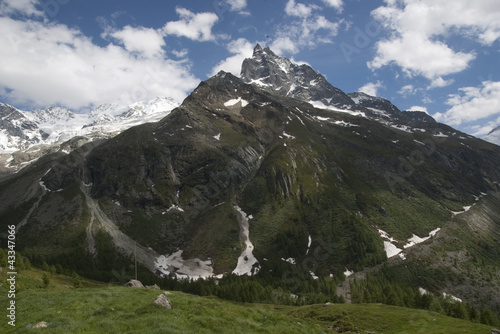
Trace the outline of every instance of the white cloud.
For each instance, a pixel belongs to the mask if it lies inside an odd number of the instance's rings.
[[[480,137],[484,136],[488,134],[493,130],[497,128],[500,124],[500,115],[499,117],[491,121],[477,125],[470,126],[469,128],[470,132],[473,136]]]
[[[429,88],[442,87],[451,83],[441,77],[464,71],[476,57],[474,50],[464,51],[455,51],[452,46],[453,34],[458,32],[485,45],[490,45],[500,38],[500,6],[498,0],[443,0],[439,1],[431,0],[386,0],[386,5],[378,8],[372,12],[373,17],[392,34],[390,38],[379,41],[376,46],[377,53],[374,59],[368,63],[369,67],[374,70],[392,64],[399,65],[408,76],[421,75],[432,81]]]
[[[311,15],[313,10],[318,8],[318,7],[314,5],[310,5],[308,6],[300,3],[296,4],[294,0],[289,0],[286,5],[285,8],[285,13],[290,16],[295,16],[303,18],[305,18]]]
[[[273,41],[270,47],[273,51],[279,55],[283,55],[284,53],[288,53],[293,54],[298,53],[299,49],[298,45],[289,38],[291,37],[279,37]]]
[[[185,37],[197,41],[206,41],[215,40],[215,37],[212,33],[212,27],[218,20],[218,16],[214,13],[200,13],[196,14],[182,7],[177,7],[175,12],[180,16],[180,20],[167,22],[163,29],[164,33],[170,35],[175,35],[181,37]]]
[[[125,26],[122,30],[110,31],[103,34],[103,37],[110,36],[122,43],[127,51],[140,53],[147,57],[160,56],[164,54],[163,48],[165,44],[162,32],[150,28],[140,27],[135,28],[130,26]]]
[[[288,0],[285,7],[285,12],[292,20],[280,26],[276,33],[276,37],[271,44],[271,48],[278,54],[285,52],[295,54],[303,47],[313,48],[320,44],[333,43],[333,39],[338,33],[339,27],[343,20],[337,22],[333,22],[325,18],[326,17],[317,13],[322,8],[316,5],[305,5],[301,3],[296,3],[295,0]]]
[[[238,40],[232,41],[227,45],[227,50],[233,55],[218,63],[212,70],[210,75],[213,75],[217,73],[221,70],[231,73],[236,76],[239,76],[241,71],[241,66],[244,59],[252,56],[254,46],[247,40],[243,38],[239,38]]]
[[[171,51],[176,57],[181,58],[185,57],[188,53],[188,50],[187,49],[183,49],[179,51],[177,50],[173,50]]]
[[[339,11],[341,11],[343,7],[343,1],[341,0],[322,0],[326,5],[334,8],[338,10]]]
[[[454,81],[453,79],[444,80],[442,77],[437,77],[432,80],[430,85],[428,88],[428,89],[445,87],[450,85],[455,82]]]
[[[444,113],[437,113],[435,116],[436,119],[453,125],[459,125],[465,122],[471,122],[488,118],[496,115],[500,117],[500,82],[488,81],[483,81],[481,87],[469,87],[459,88],[460,93],[450,95],[446,103],[448,105],[452,107]]]
[[[401,88],[398,92],[401,95],[405,96],[405,97],[410,95],[414,95],[415,94],[417,90],[414,86],[410,84],[411,85],[406,85]]]
[[[226,3],[230,6],[230,10],[233,11],[241,11],[247,7],[247,1],[245,0],[225,0]]]
[[[29,16],[33,15],[34,16],[44,16],[44,13],[37,8],[38,0],[3,0],[0,3],[0,15],[22,14]]]
[[[372,82],[366,84],[358,89],[358,91],[365,93],[372,96],[377,96],[378,89],[379,89],[384,87],[382,83],[383,82],[377,81],[376,83],[372,83]]]
[[[394,63],[403,69],[408,76],[421,75],[433,81],[438,80],[445,81],[440,77],[442,76],[460,72],[468,68],[469,64],[475,57],[472,53],[455,52],[444,43],[432,41],[428,37],[409,34],[405,34],[404,36],[390,40],[385,40],[377,42],[377,56],[368,64],[371,69],[378,69],[389,64]]]
[[[428,109],[426,107],[420,106],[413,106],[409,108],[408,107],[407,111],[422,111],[428,114]]]
[[[58,104],[77,110],[83,109],[106,102],[122,101],[126,103],[150,99],[159,96],[169,96],[180,101],[200,82],[191,73],[184,63],[152,56],[158,49],[147,44],[141,45],[132,43],[129,35],[125,34],[121,37],[126,47],[111,43],[104,47],[94,44],[91,39],[78,30],[59,24],[26,20],[17,20],[7,17],[0,17],[0,46],[0,91],[4,99],[15,105],[42,107]],[[130,50],[147,51],[140,57]]]

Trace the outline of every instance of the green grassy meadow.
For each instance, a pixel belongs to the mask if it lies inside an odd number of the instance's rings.
[[[16,327],[8,325],[7,305],[6,270],[0,273],[2,283],[0,304],[4,314],[0,326],[0,333],[32,333],[37,331],[51,333],[326,333],[330,332],[373,333],[491,333],[491,327],[449,317],[432,312],[377,304],[343,304],[298,306],[300,307],[263,304],[246,304],[230,302],[213,297],[201,297],[172,290],[168,296],[173,306],[173,310],[167,310],[152,303],[162,291],[103,284],[81,278],[81,288],[74,288],[73,284],[74,278],[62,275],[52,274],[47,288],[43,288],[43,271],[34,269],[21,271],[17,276],[16,307]],[[48,324],[47,328],[36,329],[32,327],[43,320]]]

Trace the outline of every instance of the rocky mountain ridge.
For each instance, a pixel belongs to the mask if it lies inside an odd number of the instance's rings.
[[[57,107],[51,107],[42,110],[28,111],[22,111],[6,104],[0,104],[0,174],[8,174],[17,171],[45,154],[58,151],[69,152],[87,142],[111,137],[130,127],[144,123],[157,121],[165,116],[179,104],[169,98],[157,98],[151,101],[135,103],[129,106],[122,106],[114,104],[103,104],[86,114],[77,114],[65,108]]]
[[[158,98],[151,101],[139,102],[129,106],[123,106],[112,104],[100,105],[87,114],[80,114],[74,113],[68,109],[59,107],[50,107],[44,110],[22,111],[6,104],[0,104],[0,153],[10,153],[27,149],[35,145],[48,145],[68,140],[76,136],[82,136],[97,131],[113,133],[121,131],[128,127],[148,121],[157,121],[167,115],[169,111],[179,105],[170,98]]]

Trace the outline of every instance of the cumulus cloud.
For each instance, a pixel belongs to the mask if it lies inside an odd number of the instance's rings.
[[[436,119],[453,125],[459,125],[465,122],[471,122],[496,116],[500,116],[500,82],[488,81],[483,81],[481,87],[465,87],[459,89],[459,93],[450,95],[446,103],[448,105],[452,107],[443,113],[437,113],[435,116]]]
[[[359,91],[372,96],[379,96],[377,95],[378,89],[379,89],[384,87],[382,83],[383,82],[378,81],[375,83],[370,82],[359,88],[358,91]]]
[[[109,31],[103,34],[103,38],[110,37],[115,39],[124,46],[127,51],[140,53],[147,57],[162,56],[164,53],[163,48],[165,45],[164,37],[162,32],[151,28],[139,27],[135,28],[130,26],[125,26],[122,30]]]
[[[441,77],[437,77],[432,80],[430,86],[428,86],[428,89],[445,87],[451,85],[453,82],[454,84],[454,79],[450,79],[446,80]]]
[[[408,107],[407,111],[422,111],[428,114],[428,109],[426,107],[420,106],[413,106],[409,108]]]
[[[308,17],[312,14],[313,9],[318,9],[318,6],[312,5],[305,5],[301,3],[295,3],[295,0],[289,0],[286,5],[285,8],[285,13],[290,16],[295,16],[303,18]]]
[[[401,95],[405,97],[412,95],[414,95],[417,91],[417,90],[414,86],[410,84],[411,85],[406,85],[401,88],[398,92]]]
[[[236,76],[239,76],[241,71],[241,66],[244,59],[252,56],[253,52],[253,44],[244,38],[239,38],[238,40],[232,41],[227,45],[227,50],[233,55],[218,63],[212,70],[210,75],[213,75],[217,73],[221,70],[231,73]]]
[[[77,111],[84,111],[102,103],[113,102],[127,104],[160,96],[168,96],[180,102],[200,81],[193,75],[188,61],[184,58],[189,52],[185,49],[170,51],[176,60],[167,58],[165,38],[169,35],[188,38],[195,41],[214,41],[220,39],[220,35],[214,36],[212,29],[219,19],[215,13],[194,13],[182,7],[175,8],[180,20],[167,22],[161,29],[128,26],[116,28],[105,20],[101,20],[103,32],[100,36],[109,42],[106,46],[97,44],[78,29],[50,21],[56,8],[47,7],[51,2],[36,0],[2,0],[0,4],[0,60],[0,97],[10,103],[31,108],[39,108],[51,105],[62,105]],[[245,8],[246,0],[227,0],[236,11]],[[124,14],[116,11],[112,16]]]
[[[44,16],[44,12],[37,8],[38,0],[3,0],[0,3],[0,14],[3,15],[19,14],[29,16]]]
[[[53,23],[44,18],[40,20],[19,19],[17,15],[13,18],[6,16],[0,17],[0,46],[0,60],[0,93],[3,99],[13,104],[37,108],[58,104],[77,110],[83,110],[107,102],[130,103],[154,98],[158,96],[168,96],[180,101],[200,82],[191,74],[189,66],[183,61],[176,61],[164,58],[162,49],[165,45],[160,32],[151,29],[126,27],[122,29],[108,32],[112,41],[106,46],[97,45],[79,30],[62,24]],[[210,36],[209,32],[200,33],[197,37]]]
[[[485,45],[490,45],[500,38],[500,7],[497,0],[477,0],[472,2],[467,0],[443,0],[437,2],[433,0],[386,0],[386,5],[378,8],[372,12],[374,18],[391,33],[390,38],[380,40],[376,45],[376,56],[367,65],[374,70],[392,64],[399,66],[408,76],[423,76],[431,81],[429,88],[441,87],[451,84],[450,80],[442,79],[445,76],[460,72],[468,68],[476,56],[473,50],[465,51],[453,50],[452,43],[453,34],[458,32]]]
[[[163,29],[164,33],[168,35],[173,35],[181,37],[185,37],[197,41],[208,41],[216,39],[212,32],[212,28],[218,20],[218,16],[214,13],[209,12],[196,14],[182,7],[177,7],[175,12],[180,16],[180,20],[167,22]]]
[[[341,0],[322,0],[326,5],[334,8],[338,10],[339,11],[341,11],[343,7],[343,1]]]
[[[245,0],[228,0],[224,1],[230,6],[230,10],[233,11],[241,11],[247,7],[247,1]]]
[[[333,39],[338,33],[339,28],[343,20],[332,22],[320,14],[321,7],[313,4],[306,4],[298,3],[294,0],[288,0],[285,7],[285,14],[293,20],[279,27],[276,33],[276,37],[270,46],[279,54],[286,52],[294,54],[304,47],[315,48],[318,44],[333,43]],[[336,1],[326,1],[331,5]]]
[[[183,49],[181,50],[174,50],[170,51],[178,58],[182,58],[184,57],[188,54],[188,50],[187,49]]]
[[[292,41],[290,37],[287,37],[283,36],[285,37],[280,37],[274,40],[271,45],[270,47],[273,51],[279,55],[284,55],[282,54],[287,53],[294,54],[299,52],[299,48],[296,42]]]

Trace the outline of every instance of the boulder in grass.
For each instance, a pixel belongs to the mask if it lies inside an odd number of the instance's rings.
[[[44,328],[48,327],[48,326],[47,322],[43,321],[41,322],[40,322],[33,326],[33,328]]]
[[[157,284],[153,284],[155,285],[146,286],[147,290],[148,289],[160,290],[160,288]]]
[[[172,309],[172,305],[170,301],[168,299],[165,294],[161,293],[163,294],[158,295],[154,302],[154,304],[156,304],[166,308],[167,309]]]
[[[127,287],[144,288],[144,286],[140,281],[136,280],[130,280],[129,282],[124,285]]]

